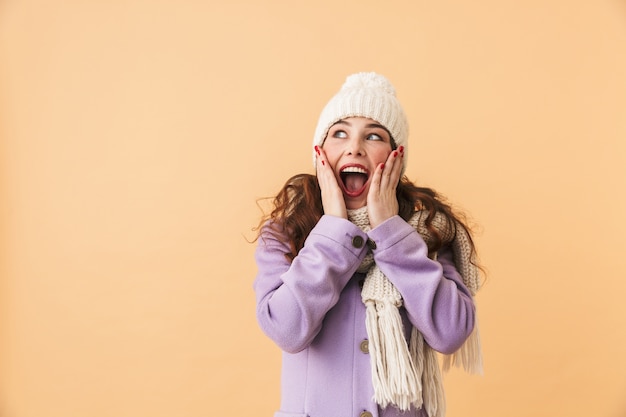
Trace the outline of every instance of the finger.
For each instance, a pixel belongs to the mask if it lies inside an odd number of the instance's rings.
[[[316,151],[316,168],[318,171],[319,173],[319,165],[325,166],[325,156],[326,155],[322,156],[322,149],[318,146],[317,145],[314,148],[315,153]]]
[[[375,195],[379,194],[381,188],[382,176],[386,164],[382,163],[377,166],[372,175],[370,186],[369,194]]]
[[[404,156],[404,148],[402,145],[396,152],[398,153],[394,154],[392,153],[394,161],[392,169],[389,176],[389,185],[395,189],[401,177],[402,173],[403,162]]]
[[[334,181],[334,175],[331,170],[325,154],[323,150],[317,146],[315,146],[316,158],[316,172],[320,183],[320,187],[324,188],[324,186],[328,185],[330,179],[328,175],[332,175]]]
[[[398,154],[396,158],[394,166],[394,170],[391,178],[396,188],[402,176],[404,165],[404,157],[405,159],[404,150],[404,146],[400,146],[397,150]]]
[[[386,162],[384,163],[385,168],[382,173],[381,182],[381,189],[391,188],[395,188],[397,184],[399,178],[399,174],[400,170],[398,168],[401,164],[401,153],[397,150],[393,150],[389,155]]]

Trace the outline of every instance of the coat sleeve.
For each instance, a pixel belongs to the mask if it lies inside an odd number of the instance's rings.
[[[284,351],[294,353],[301,351],[309,345],[321,329],[325,315],[337,302],[343,289],[366,255],[367,245],[353,245],[353,239],[357,236],[356,242],[366,242],[367,235],[346,219],[324,215],[310,233],[298,255],[290,262],[284,255],[290,251],[280,230],[272,231],[267,224],[261,233],[255,255],[258,271],[254,284],[257,307],[257,319],[262,330]]]
[[[423,335],[427,343],[434,349],[442,353],[449,354],[457,350],[467,338],[473,329],[475,318],[475,307],[469,291],[463,283],[462,278],[455,268],[452,251],[448,246],[439,251],[436,261],[427,257],[427,245],[414,228],[397,215],[367,233],[369,237],[377,244],[373,251],[376,264],[400,292],[410,321]]]

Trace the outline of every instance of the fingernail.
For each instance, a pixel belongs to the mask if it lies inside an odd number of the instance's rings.
[[[384,163],[381,163],[381,167],[380,165],[381,169],[384,169],[385,166]]]
[[[321,161],[323,166],[325,166],[325,161],[323,160]]]
[[[394,151],[394,152],[393,156],[396,157],[398,156],[398,151]]]
[[[317,147],[317,144],[314,148],[317,154],[320,155],[321,155],[318,145]]]
[[[399,149],[399,150],[402,154],[404,151],[404,146],[400,146]]]

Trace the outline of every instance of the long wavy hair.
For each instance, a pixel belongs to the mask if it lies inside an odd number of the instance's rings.
[[[316,176],[309,174],[297,174],[288,180],[273,200],[273,209],[270,213],[263,216],[258,226],[254,230],[258,231],[257,239],[261,236],[264,230],[279,236],[288,243],[290,251],[284,255],[291,261],[297,256],[310,232],[324,214],[323,210],[320,187]],[[464,216],[456,213],[440,194],[430,188],[416,186],[405,176],[399,181],[396,191],[399,207],[399,216],[408,221],[417,210],[428,210],[428,214],[425,224],[434,239],[429,246],[429,252],[435,252],[442,247],[442,237],[431,224],[437,212],[442,213],[451,225],[455,220],[466,229],[470,238],[472,249],[475,253],[475,247],[471,237],[471,231]]]

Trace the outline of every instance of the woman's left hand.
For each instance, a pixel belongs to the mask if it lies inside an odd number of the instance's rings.
[[[393,216],[397,215],[399,211],[399,207],[396,193],[396,189],[400,179],[402,170],[404,153],[404,147],[400,146],[397,150],[392,151],[384,164],[380,164],[376,169],[372,178],[369,191],[367,198],[367,205],[370,222],[370,226],[374,228]]]

